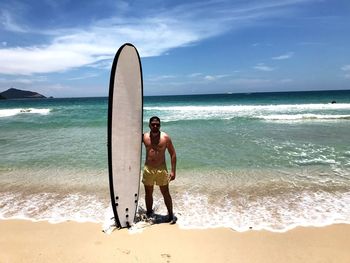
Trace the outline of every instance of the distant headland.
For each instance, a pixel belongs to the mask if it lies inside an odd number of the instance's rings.
[[[28,91],[12,88],[9,89],[0,93],[0,99],[39,99],[48,98],[43,95],[36,92]]]

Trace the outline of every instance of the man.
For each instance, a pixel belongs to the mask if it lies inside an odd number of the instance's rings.
[[[148,218],[152,213],[154,184],[158,185],[163,196],[168,212],[168,222],[173,224],[177,221],[173,214],[172,199],[169,190],[169,182],[176,179],[176,153],[170,137],[165,133],[160,131],[160,125],[161,127],[160,119],[156,116],[150,118],[149,123],[150,132],[145,133],[143,136],[143,140],[146,150],[146,158],[144,168],[142,181],[145,188],[145,197],[147,213]],[[171,171],[169,175],[166,164],[165,152],[167,149],[171,158]]]

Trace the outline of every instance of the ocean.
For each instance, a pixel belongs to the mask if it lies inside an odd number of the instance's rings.
[[[240,231],[265,229],[280,232],[299,226],[320,226],[338,223],[350,223],[350,91],[317,91],[309,92],[258,93],[144,97],[144,132],[148,131],[148,119],[155,114],[162,120],[162,130],[170,135],[174,144],[178,159],[176,180],[171,182],[170,189],[179,226],[183,228],[204,228],[227,227]],[[13,219],[44,220],[54,223],[65,221],[91,222],[104,223],[111,214],[108,177],[107,154],[107,110],[108,98],[59,98],[53,99],[0,101],[0,219]],[[156,187],[154,207],[156,213],[167,215],[160,192]],[[145,208],[142,186],[139,206],[140,214]]]

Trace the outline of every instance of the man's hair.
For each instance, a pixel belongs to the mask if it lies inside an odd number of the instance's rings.
[[[149,123],[150,123],[155,120],[159,122],[160,124],[160,118],[156,116],[154,116],[150,118]]]

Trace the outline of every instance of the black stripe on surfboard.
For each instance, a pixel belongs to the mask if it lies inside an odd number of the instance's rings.
[[[139,62],[141,81],[141,108],[142,106],[141,112],[142,116],[141,121],[143,120],[143,78],[141,60],[138,52],[135,46],[129,43],[124,43],[118,50],[114,58],[111,70],[110,80],[109,87],[108,112],[107,142],[108,152],[108,161],[109,179],[110,195],[114,217],[115,222],[117,227],[122,228],[116,207],[118,204],[116,203],[114,191],[113,181],[112,158],[112,147],[111,143],[112,137],[112,121],[113,103],[114,87],[115,77],[115,73],[117,68],[119,57],[122,51],[125,46],[130,46],[134,48],[137,54]],[[137,194],[138,196],[140,186],[139,184]],[[136,209],[133,219],[134,220],[136,213]],[[140,159],[142,158],[142,154],[140,154]],[[142,143],[142,140],[139,141]],[[136,204],[137,206],[137,201]]]

